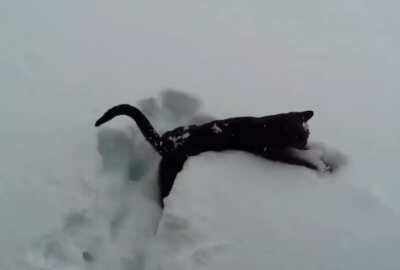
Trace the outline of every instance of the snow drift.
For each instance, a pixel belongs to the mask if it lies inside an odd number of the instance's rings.
[[[152,251],[151,269],[335,269],[399,269],[400,263],[396,257],[400,247],[399,218],[367,191],[359,189],[345,182],[346,175],[338,175],[321,177],[305,169],[268,161],[239,152],[231,153],[208,153],[191,159],[177,179],[174,189],[167,202],[153,245],[158,252]]]
[[[86,175],[86,179],[82,182],[76,199],[79,203],[61,218],[61,226],[34,241],[27,251],[28,255],[20,263],[24,267],[30,269],[84,269],[88,268],[101,269],[142,269],[146,260],[148,244],[156,232],[161,210],[158,205],[157,173],[159,157],[144,138],[131,119],[127,119],[131,125],[121,127],[118,120],[100,129],[97,134],[97,145],[96,149],[100,157],[97,168]],[[190,95],[171,89],[167,89],[157,98],[150,98],[139,101],[139,106],[160,131],[180,125],[198,123],[213,119],[208,115],[200,112],[201,102]]]
[[[375,269],[399,269],[396,253],[400,246],[400,233],[396,230],[400,224],[398,217],[372,194],[356,187],[346,180],[348,176],[343,155],[321,144],[311,143],[314,153],[337,167],[334,175],[318,174],[308,169],[265,160],[243,152],[207,153],[190,159],[179,174],[171,194],[166,200],[166,206],[163,212],[158,206],[156,178],[159,158],[133,125],[128,129],[119,126],[117,121],[99,130],[97,150],[101,157],[98,170],[91,175],[83,188],[84,203],[65,215],[59,228],[34,241],[23,264],[27,269],[142,269],[146,270],[223,269]],[[167,90],[157,99],[142,100],[139,104],[155,125],[163,130],[179,125],[204,121],[213,118],[201,114],[199,101],[188,95],[172,90]]]

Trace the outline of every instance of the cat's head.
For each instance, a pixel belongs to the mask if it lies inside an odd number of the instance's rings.
[[[312,110],[300,112],[292,112],[287,114],[281,131],[283,136],[287,142],[288,146],[296,148],[303,149],[306,147],[307,143],[310,133],[308,124],[308,120],[312,118],[314,114]]]
[[[309,111],[296,112],[292,112],[281,114],[271,116],[267,117],[267,125],[264,125],[266,132],[270,134],[271,144],[276,147],[291,147],[301,149],[305,149],[310,133],[307,121],[313,117],[313,111],[307,110]]]

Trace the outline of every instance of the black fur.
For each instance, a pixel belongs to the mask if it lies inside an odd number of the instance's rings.
[[[187,158],[208,151],[242,150],[268,159],[306,167],[315,170],[320,169],[315,164],[299,155],[295,155],[293,149],[306,149],[309,132],[306,123],[313,115],[313,111],[292,112],[261,117],[239,117],[212,121],[202,125],[193,125],[177,128],[166,132],[160,137],[146,117],[139,109],[127,104],[123,104],[113,107],[94,123],[96,127],[119,115],[127,115],[134,119],[146,139],[162,157],[159,169],[160,204],[163,205],[163,200],[170,192],[177,174],[182,168]]]

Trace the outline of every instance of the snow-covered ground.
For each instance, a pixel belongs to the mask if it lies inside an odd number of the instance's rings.
[[[398,224],[400,184],[398,180],[398,154],[400,147],[398,72],[400,65],[397,2],[357,1],[266,1],[242,2],[222,1],[211,3],[173,0],[167,2],[147,1],[0,1],[0,121],[2,126],[0,133],[0,269],[156,269],[160,265],[166,269],[236,269],[248,268],[299,269],[399,269],[395,251],[399,248]],[[272,163],[242,153],[206,154],[190,160],[181,174],[163,215],[155,202],[155,176],[158,158],[140,136],[131,120],[119,118],[98,131],[92,126],[98,116],[111,106],[121,102],[141,105],[160,130],[206,118],[202,113],[216,117],[269,114],[294,110],[314,109],[315,115],[310,124],[313,141],[321,141],[345,154],[350,162],[331,177],[320,177],[304,169]],[[159,91],[168,87],[184,90],[188,95],[169,91],[158,98],[159,107],[148,97],[157,97]],[[205,103],[201,107],[194,95]]]
[[[178,179],[173,193],[169,200],[153,244],[158,252],[153,252],[151,269],[310,269],[398,269],[400,264],[397,255],[400,245],[399,218],[367,191],[357,189],[345,183],[338,177],[321,179],[312,172],[269,162],[240,153],[205,154],[190,161]]]

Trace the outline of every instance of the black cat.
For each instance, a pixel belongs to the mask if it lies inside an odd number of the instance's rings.
[[[170,192],[177,174],[182,168],[187,158],[208,151],[241,150],[272,160],[303,166],[315,170],[322,170],[329,171],[329,166],[321,161],[313,162],[303,154],[307,149],[307,142],[309,135],[309,130],[306,122],[313,116],[313,111],[293,112],[260,117],[239,117],[212,121],[205,124],[179,127],[167,132],[160,136],[142,112],[137,108],[127,104],[122,104],[109,109],[103,116],[96,121],[95,126],[99,126],[119,115],[126,115],[134,119],[146,139],[162,157],[159,169],[160,206],[163,206],[163,200]]]

